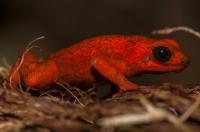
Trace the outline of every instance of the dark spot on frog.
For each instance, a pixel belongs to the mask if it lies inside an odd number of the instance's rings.
[[[128,42],[134,45],[137,44],[131,39],[129,39]]]

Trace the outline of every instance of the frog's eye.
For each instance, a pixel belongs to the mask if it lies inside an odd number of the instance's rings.
[[[171,57],[171,55],[172,55],[170,50],[166,47],[162,46],[158,46],[154,48],[153,48],[152,52],[153,52],[154,59],[159,62],[163,62],[161,63],[169,61]]]

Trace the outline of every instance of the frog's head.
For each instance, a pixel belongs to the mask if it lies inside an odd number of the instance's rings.
[[[141,70],[142,68],[144,72],[156,72],[160,73],[171,72],[176,72],[181,71],[189,65],[190,61],[189,59],[181,49],[177,42],[173,41],[175,40],[168,39],[165,39],[161,40],[157,40],[150,44],[145,45],[146,51],[148,53],[144,53],[141,61],[143,62],[141,66]]]

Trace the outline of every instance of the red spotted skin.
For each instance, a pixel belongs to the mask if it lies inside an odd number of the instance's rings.
[[[139,90],[141,87],[127,80],[127,77],[131,77],[148,72],[173,72],[180,71],[187,67],[189,63],[189,59],[181,50],[178,44],[174,41],[170,39],[157,40],[142,36],[133,36],[111,35],[101,36],[88,39],[61,50],[54,53],[49,56],[48,60],[40,62],[35,58],[31,52],[27,52],[24,57],[24,60],[19,70],[19,73],[22,79],[25,83],[28,86],[36,88],[44,88],[44,87],[54,83],[54,79],[58,82],[65,82],[71,85],[84,85],[91,84],[103,81],[108,80],[118,85],[121,90]],[[168,48],[171,52],[171,57],[169,61],[163,63],[156,60],[151,50],[157,46],[164,46]],[[13,74],[19,64],[22,54],[13,67],[10,74],[11,80],[13,87],[18,85],[19,76],[15,73]]]

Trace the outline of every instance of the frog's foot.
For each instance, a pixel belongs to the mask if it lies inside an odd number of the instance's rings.
[[[150,93],[153,87],[154,86],[140,86],[140,91],[143,95],[144,94]]]
[[[139,86],[139,90],[137,91],[133,90],[135,91],[131,90],[133,91],[128,90],[130,91],[125,90],[127,91],[123,90],[120,89],[119,92],[118,92],[114,94],[113,95],[112,97],[114,98],[119,97],[131,95],[133,95],[133,93],[136,94],[140,93],[143,94],[147,94],[151,92],[152,86]]]

